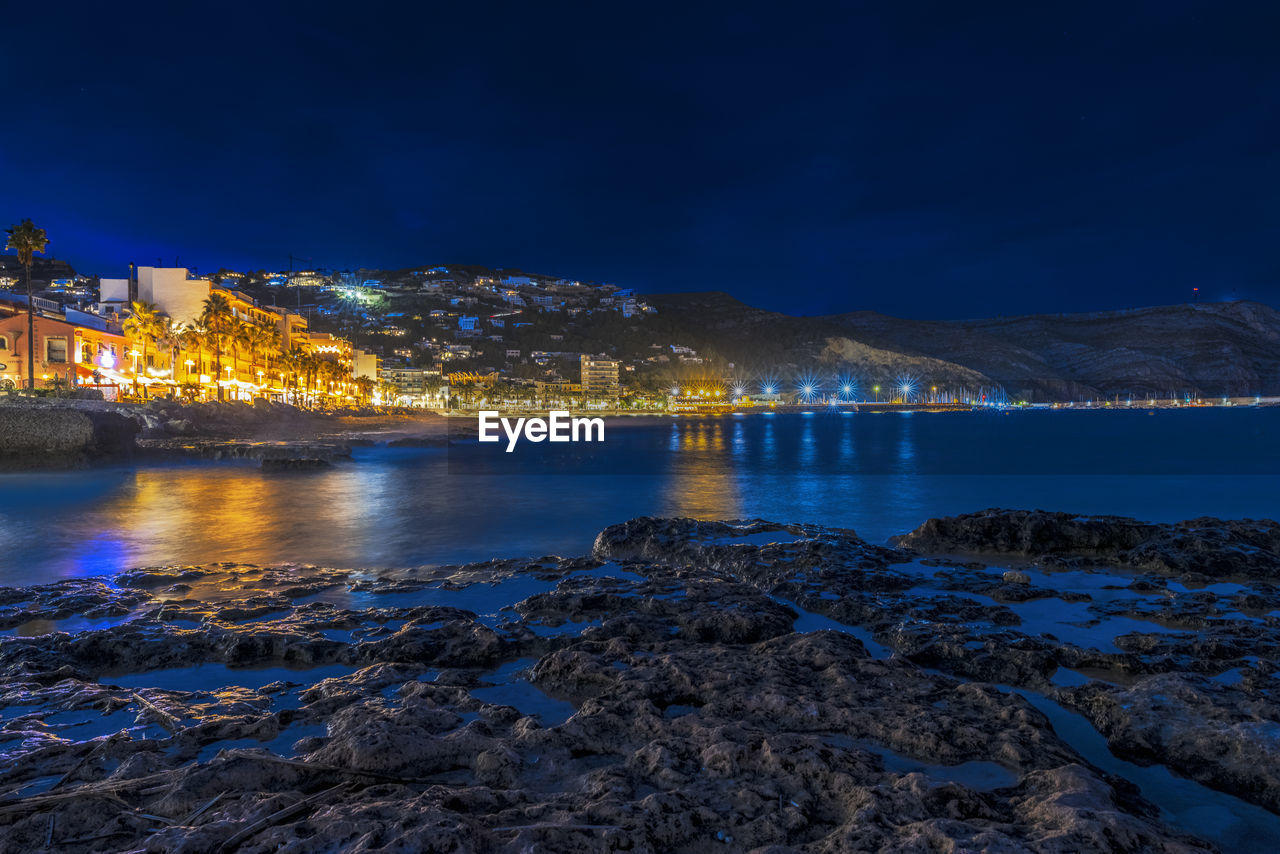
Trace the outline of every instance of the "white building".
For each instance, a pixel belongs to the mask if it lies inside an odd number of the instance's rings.
[[[352,374],[355,379],[364,376],[375,380],[379,379],[379,358],[376,354],[355,348],[352,352]]]
[[[138,301],[153,303],[174,322],[184,324],[193,324],[202,312],[204,302],[209,296],[213,287],[212,281],[205,279],[189,279],[187,268],[160,268],[143,266],[137,268]]]

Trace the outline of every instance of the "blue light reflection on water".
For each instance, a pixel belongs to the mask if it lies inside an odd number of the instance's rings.
[[[1271,436],[1280,435],[1280,409],[1157,413],[1122,412],[931,415],[781,415],[718,419],[682,418],[635,424],[611,422],[602,453],[582,458],[586,475],[539,457],[566,447],[532,446],[508,455],[497,445],[428,449],[357,448],[356,460],[323,472],[264,474],[248,463],[215,463],[121,466],[72,472],[0,474],[0,583],[25,584],[147,565],[231,560],[260,563],[300,561],[347,567],[390,567],[527,555],[586,553],[600,528],[638,515],[668,515],[808,521],[850,527],[877,543],[914,527],[926,518],[999,506],[1119,514],[1164,521],[1203,516],[1274,518],[1280,516],[1280,463]]]

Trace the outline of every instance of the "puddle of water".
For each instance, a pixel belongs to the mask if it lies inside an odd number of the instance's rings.
[[[10,798],[17,798],[40,794],[49,790],[62,776],[61,774],[55,774],[36,778],[25,784],[22,788],[10,793]]]
[[[1220,596],[1230,596],[1251,590],[1248,586],[1243,584],[1226,582],[1187,585],[1182,582],[1170,580],[1167,585],[1169,589],[1178,592],[1194,593],[1207,591]]]
[[[234,686],[255,690],[277,681],[288,681],[314,683],[324,679],[354,673],[359,667],[348,665],[327,665],[304,669],[284,667],[244,668],[232,668],[220,663],[204,663],[190,667],[163,669],[145,673],[104,676],[98,680],[100,684],[134,689],[143,688],[197,692],[208,692]]]
[[[1161,807],[1163,818],[1172,825],[1215,844],[1225,851],[1280,850],[1280,817],[1262,808],[1173,774],[1168,768],[1158,765],[1144,767],[1115,757],[1104,738],[1085,717],[1064,708],[1052,700],[1036,692],[1004,685],[996,685],[1000,690],[1021,695],[1049,718],[1056,733],[1071,747],[1095,765],[1108,772],[1127,779],[1139,787],[1144,797]]]
[[[1069,602],[1054,598],[1035,599],[1023,602],[1001,602],[982,594],[965,592],[958,595],[991,605],[1003,605],[1018,615],[1023,623],[1016,629],[1028,635],[1050,634],[1062,642],[1106,653],[1119,653],[1123,651],[1114,643],[1115,638],[1130,633],[1182,634],[1188,630],[1169,627],[1153,621],[1124,616],[1100,616],[1091,609],[1092,602]]]
[[[196,757],[196,762],[205,762],[211,760],[222,750],[245,748],[264,748],[279,756],[291,758],[297,755],[292,746],[302,738],[328,736],[327,726],[323,724],[310,724],[296,723],[284,728],[275,738],[262,740],[254,739],[233,739],[218,741],[205,746],[199,752]]]
[[[881,757],[886,769],[898,774],[921,773],[933,780],[956,783],[977,791],[988,791],[1017,785],[1018,774],[994,762],[975,760],[953,765],[934,765],[915,760],[873,743],[859,742],[858,747]]]
[[[894,652],[888,647],[875,641],[870,631],[858,626],[851,626],[807,610],[793,602],[777,597],[770,596],[777,602],[788,607],[797,612],[799,616],[793,623],[793,632],[804,633],[822,630],[832,630],[851,635],[859,639],[872,657],[878,659],[888,659]]]
[[[478,615],[478,621],[491,627],[500,621],[499,612],[537,593],[549,592],[555,588],[557,582],[541,580],[528,574],[517,574],[494,583],[479,581],[460,589],[451,589],[434,585],[419,590],[391,593],[381,593],[361,591],[353,593],[345,589],[325,591],[298,602],[326,601],[344,608],[358,609],[367,608],[408,607],[428,605],[452,607],[470,611]]]
[[[38,637],[56,632],[77,633],[112,628],[126,623],[134,619],[136,615],[130,614],[116,617],[99,617],[91,618],[78,615],[58,620],[31,620],[8,629],[0,630],[0,636],[17,637]]]
[[[1244,672],[1244,668],[1234,668],[1207,678],[1224,685],[1237,685],[1243,681]]]
[[[602,619],[594,619],[580,622],[568,621],[558,626],[552,626],[534,621],[523,624],[537,636],[542,637],[578,636],[588,628],[602,625]]]
[[[643,583],[649,579],[638,573],[623,569],[613,562],[608,562],[599,567],[592,569],[582,570],[572,573],[572,576],[587,576],[597,578],[613,578],[621,580]]]
[[[92,710],[58,711],[44,717],[43,721],[57,736],[83,741],[112,734],[130,728],[133,738],[167,738],[170,733],[157,724],[149,722],[143,725],[137,723],[138,711],[136,706],[128,706],[104,715]]]
[[[576,708],[569,702],[552,698],[527,680],[528,671],[538,659],[526,658],[507,663],[482,676],[483,681],[494,683],[491,687],[473,688],[469,692],[474,698],[490,704],[512,706],[524,714],[538,717],[544,727],[554,727],[565,721],[576,712]]]
[[[740,535],[728,535],[701,539],[693,541],[695,545],[741,545],[760,546],[774,544],[788,544],[796,542],[801,538],[784,530],[777,530]]]
[[[1083,685],[1091,681],[1089,677],[1078,671],[1063,667],[1059,667],[1050,678],[1051,683],[1058,686],[1067,687],[1073,687]]]
[[[40,704],[35,704],[26,703],[22,704],[13,704],[0,708],[0,723],[37,712],[41,708]]]

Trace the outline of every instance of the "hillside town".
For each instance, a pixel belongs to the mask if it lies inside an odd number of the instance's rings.
[[[587,353],[565,342],[576,319],[604,313],[637,325],[655,311],[629,290],[612,285],[465,267],[440,266],[394,272],[303,269],[247,272],[224,269],[205,277],[183,267],[133,266],[120,278],[80,276],[64,262],[33,258],[30,301],[18,259],[5,255],[0,265],[0,389],[95,389],[109,399],[179,398],[193,401],[266,399],[319,408],[379,404],[442,409],[492,405],[605,409],[664,404],[665,395],[640,393],[623,379],[639,365],[700,365],[696,352],[687,346],[657,346],[647,358],[624,363],[604,345]],[[28,375],[25,340],[30,303],[35,342],[33,371]]]
[[[801,318],[754,308],[716,292],[641,296],[616,284],[463,264],[387,269],[334,270],[294,264],[284,269],[198,271],[182,266],[124,264],[119,277],[86,275],[45,253],[44,231],[26,221],[13,227],[0,262],[0,389],[138,402],[153,399],[285,403],[313,410],[395,406],[439,411],[584,409],[597,411],[698,413],[813,406],[866,410],[1024,406],[1056,407],[1257,405],[1277,403],[1276,366],[1264,344],[1276,312],[1249,302],[1159,307],[1095,315],[998,318],[987,321],[923,322],[866,314]],[[1176,342],[1164,332],[1172,317],[1184,326]]]

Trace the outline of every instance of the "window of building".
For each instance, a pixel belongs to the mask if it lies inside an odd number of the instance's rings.
[[[46,361],[50,363],[65,363],[67,360],[67,339],[64,337],[50,337],[46,339]]]
[[[7,350],[8,348],[8,341],[6,336],[0,336],[0,351]]]
[[[79,361],[86,364],[91,363],[93,358],[93,349],[92,344],[88,341],[82,341],[80,349],[80,356]]]

